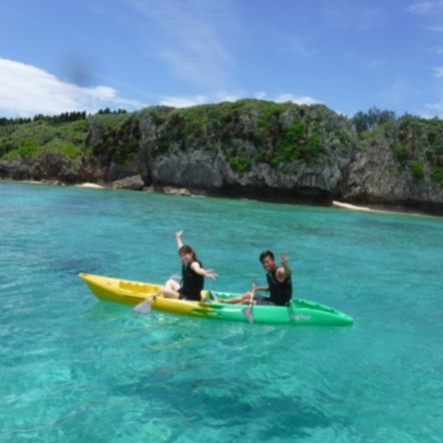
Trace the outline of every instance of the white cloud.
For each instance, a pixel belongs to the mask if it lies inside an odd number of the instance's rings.
[[[382,99],[392,103],[403,103],[411,93],[410,87],[405,82],[401,81],[395,81],[388,86],[378,95]]]
[[[280,103],[288,102],[292,102],[296,104],[303,105],[307,105],[320,104],[321,102],[311,97],[307,96],[296,96],[290,93],[281,93],[274,98],[273,101]]]
[[[13,116],[32,116],[38,114],[51,115],[74,111],[85,111],[93,113],[102,108],[123,108],[129,111],[142,108],[149,105],[133,100],[129,100],[119,96],[118,91],[108,86],[83,87],[62,81],[55,76],[39,68],[14,61],[0,58],[0,115]],[[157,104],[181,108],[208,103],[233,102],[243,98],[251,97],[242,92],[228,92],[220,91],[210,95],[180,96],[160,96]],[[310,104],[321,103],[317,100],[307,96],[299,96],[289,93],[281,93],[271,98],[264,90],[253,94],[258,99],[265,99],[277,102],[291,102],[299,104]]]
[[[443,12],[443,1],[422,1],[412,4],[406,8],[406,11],[414,15],[433,15],[440,12]]]
[[[375,71],[377,72],[382,71],[386,68],[387,64],[388,64],[386,60],[377,59],[371,60],[373,61],[368,62],[368,67],[371,71]]]
[[[65,112],[78,111],[96,112],[98,109],[108,107],[113,108],[120,107],[130,110],[140,108],[147,105],[137,101],[124,99],[118,95],[118,91],[112,88],[104,86],[88,87],[82,87],[62,81],[53,75],[37,67],[6,59],[0,58],[0,113],[14,116],[32,116],[40,113],[45,115],[58,114]]]
[[[263,91],[259,91],[254,95],[257,99],[273,101],[279,103],[291,102],[297,104],[302,105],[306,105],[321,104],[322,102],[318,100],[308,96],[297,96],[291,93],[280,93],[275,96],[271,97],[267,97],[267,93]]]
[[[255,98],[260,100],[264,100],[266,96],[266,92],[262,91],[260,91],[254,94]]]
[[[180,96],[172,97],[174,96],[162,96],[159,101],[160,105],[175,107],[180,108],[204,104],[226,102],[234,102],[243,98],[248,98],[244,93],[230,93],[221,92],[211,96],[201,95],[180,97]],[[306,96],[296,96],[290,93],[282,93],[272,98],[267,96],[266,92],[262,91],[253,94],[256,99],[273,101],[278,103],[291,102],[302,105],[303,104],[310,105],[322,103],[321,102],[313,98]]]
[[[230,1],[222,0],[171,0],[165,1],[125,0],[126,3],[135,8],[145,21],[146,37],[148,48],[145,54],[151,58],[154,54],[165,62],[172,70],[177,77],[192,83],[218,86],[227,82],[227,74],[230,69],[235,69],[235,64],[227,49],[226,41],[228,36],[236,26],[236,20],[229,6]]]
[[[169,106],[177,108],[191,107],[196,105],[205,104],[225,102],[234,102],[244,97],[240,94],[232,93],[219,92],[210,96],[205,95],[187,96],[161,96],[159,102],[160,105]]]
[[[440,33],[443,32],[443,26],[423,26],[423,28],[429,30],[429,31],[438,32]]]
[[[440,54],[439,55],[443,54],[443,47],[435,47],[431,49],[431,53],[432,52],[436,54]]]
[[[293,35],[290,39],[289,38],[290,42],[288,46],[288,50],[302,57],[312,57],[313,53],[305,43],[299,36]]]
[[[383,100],[392,105],[397,104],[402,104],[406,103],[413,97],[422,97],[422,91],[413,87],[407,82],[399,80],[396,80],[389,85],[379,94],[379,98]]]
[[[388,12],[386,8],[379,6],[368,0],[323,0],[323,6],[321,11],[331,25],[341,29],[345,29],[349,28],[359,30],[366,30],[375,28],[386,22],[388,18]]]
[[[434,69],[434,76],[438,78],[441,77],[443,77],[443,67],[439,67]]]
[[[425,108],[429,109],[429,113],[425,113],[426,118],[432,118],[436,116],[441,117],[439,118],[443,117],[443,99],[438,102],[433,104],[427,104]]]
[[[180,97],[162,96],[159,101],[160,105],[172,107],[177,108],[182,108],[194,106],[196,105],[208,103],[208,97],[199,95],[194,97]]]

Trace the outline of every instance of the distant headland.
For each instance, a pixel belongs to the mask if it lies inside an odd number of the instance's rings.
[[[360,112],[351,119],[336,113],[322,105],[300,105],[248,99],[180,109],[155,106],[131,113],[122,110],[111,112],[108,108],[88,116],[84,111],[51,116],[38,115],[31,119],[0,119],[0,179],[42,181],[85,186],[102,186],[138,190],[148,189],[184,195],[197,194],[331,205],[334,200],[353,205],[443,214],[443,122],[438,119],[424,119],[409,115],[396,118],[392,112],[373,109],[366,113]]]

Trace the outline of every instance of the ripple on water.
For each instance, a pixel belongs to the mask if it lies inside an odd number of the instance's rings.
[[[322,208],[217,199],[190,199],[168,196],[0,183],[0,200],[2,204],[2,253],[0,257],[0,409],[0,441],[77,442],[253,442],[362,443],[397,442],[440,443],[443,389],[441,378],[440,314],[442,221],[437,218],[340,212]],[[252,279],[263,285],[266,280],[257,258],[261,250],[288,251],[293,272],[296,295],[334,306],[355,317],[355,325],[348,328],[282,327],[206,321],[154,313],[142,317],[128,307],[96,301],[77,274],[87,272],[139,280],[163,281],[180,270],[172,232],[184,228],[186,241],[194,246],[205,265],[216,268],[220,279],[208,282],[208,287],[239,291],[249,289]]]

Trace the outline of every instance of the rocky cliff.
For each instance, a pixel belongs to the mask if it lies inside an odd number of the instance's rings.
[[[438,120],[425,120],[409,116],[394,120],[358,134],[352,121],[321,105],[301,106],[290,103],[280,104],[255,100],[242,100],[237,102],[198,106],[185,109],[154,107],[130,114],[92,115],[85,120],[59,124],[43,121],[0,127],[0,177],[24,180],[56,180],[68,183],[88,182],[109,183],[119,181],[118,187],[124,187],[124,178],[140,176],[130,181],[132,190],[152,185],[156,190],[171,187],[188,188],[191,192],[238,197],[249,197],[293,201],[307,201],[326,204],[334,199],[366,204],[398,206],[443,214],[443,123]]]
[[[342,198],[347,201],[383,206],[400,207],[420,210],[433,213],[443,213],[443,124],[438,120],[426,120],[407,116],[389,123],[363,135],[359,143],[359,149],[355,152],[349,167],[342,192]]]

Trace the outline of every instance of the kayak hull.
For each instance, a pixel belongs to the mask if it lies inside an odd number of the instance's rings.
[[[293,299],[289,307],[284,307],[261,305],[254,305],[253,310],[253,323],[277,324],[306,325],[341,326],[351,325],[354,321],[351,317],[337,310],[321,304],[301,299]],[[245,305],[223,303],[222,300],[239,295],[234,293],[217,293],[219,302],[208,303],[173,299],[169,299],[159,295],[151,303],[152,309],[162,312],[193,317],[222,320],[247,322],[247,320],[243,312]],[[78,274],[86,283],[93,294],[99,299],[134,306],[144,301],[151,295],[160,290],[161,285],[113,278],[82,273]],[[208,291],[202,291],[203,295]]]

